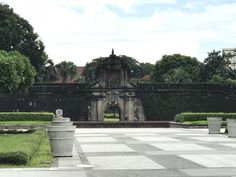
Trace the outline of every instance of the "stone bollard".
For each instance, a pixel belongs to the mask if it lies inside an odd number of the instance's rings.
[[[220,134],[220,131],[222,122],[222,118],[220,117],[207,117],[208,124],[209,134]]]
[[[52,155],[55,157],[68,157],[72,156],[73,147],[75,136],[75,130],[76,126],[72,126],[72,124],[74,123],[70,122],[70,118],[63,118],[62,113],[63,113],[62,110],[56,110],[56,118],[52,121],[52,125],[47,127],[50,143]]]
[[[236,138],[236,119],[232,118],[227,118],[227,125],[228,133],[228,137]]]

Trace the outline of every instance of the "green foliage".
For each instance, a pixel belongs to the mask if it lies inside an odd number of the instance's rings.
[[[41,70],[40,76],[41,76],[38,81],[45,82],[52,82],[57,80],[58,78],[55,66],[54,67],[54,62],[50,59],[48,59],[45,63],[44,65],[46,66]]]
[[[146,75],[150,75],[153,71],[154,67],[155,66],[149,63],[140,63],[135,59],[131,57],[123,55],[119,55],[121,56],[115,56],[124,63],[131,71],[131,78],[139,79],[145,76]],[[99,58],[93,59],[92,62],[86,64],[85,69],[83,73],[84,76],[86,81],[90,83],[94,83],[96,78],[95,79],[96,71],[97,67],[103,62],[109,59],[109,57],[101,57]]]
[[[13,134],[0,135],[0,140],[1,144],[0,149],[0,164],[7,164],[24,165],[30,161],[31,157],[35,154],[39,147],[39,146],[44,139],[46,135],[45,134],[45,130],[43,129],[37,129],[35,133],[27,134],[23,134],[11,135]]]
[[[178,67],[180,68],[170,70],[165,74],[162,76],[166,83],[167,82],[176,82],[174,83],[183,82],[192,82],[192,78],[190,74],[191,73],[189,73],[184,69],[182,67]]]
[[[235,85],[236,84],[236,80],[229,78],[226,79],[222,77],[219,75],[215,74],[215,76],[214,74],[208,82],[209,83],[217,83],[226,84]]]
[[[117,113],[105,113],[104,116],[104,118],[119,118],[119,114]]]
[[[29,58],[30,62],[39,74],[40,72],[44,66],[44,64],[47,58],[47,56],[44,51],[44,47],[43,42],[39,39],[38,34],[35,33],[32,26],[28,23],[28,21],[24,19],[15,13],[14,12],[12,8],[11,8],[7,5],[0,3],[0,32],[1,30],[0,37],[0,50],[11,51],[18,51],[22,54]]]
[[[104,120],[102,121],[107,122],[117,122],[121,121],[117,118],[104,118]]]
[[[229,78],[225,80],[224,79],[224,83],[234,85],[236,85],[236,80],[234,79]]]
[[[13,93],[17,91],[27,91],[27,87],[33,84],[35,75],[35,70],[27,58],[19,53],[20,52],[14,51],[10,52],[0,51],[0,87],[2,91],[7,91],[5,92]]]
[[[199,70],[201,68],[202,64],[195,58],[189,57],[191,56],[186,56],[178,54],[173,54],[175,55],[164,55],[161,60],[156,62],[153,74],[152,73],[152,78],[154,81],[163,82],[192,82],[197,81]]]
[[[201,70],[200,73],[200,75],[201,81],[206,82],[216,82],[221,83],[225,80],[229,78],[230,78],[234,79],[234,75],[233,72],[229,66],[230,62],[230,60],[229,59],[233,56],[229,54],[221,55],[221,51],[217,51],[213,50],[213,51],[208,53],[208,57],[204,60],[204,65]]]
[[[198,121],[202,121],[207,120],[207,117],[222,117],[223,120],[226,120],[228,118],[236,118],[236,113],[208,113],[192,112],[187,112],[183,113],[180,113],[175,116],[175,121],[177,122],[181,122]]]
[[[13,164],[17,165],[26,164],[28,161],[29,160],[29,156],[27,155],[28,154],[22,151],[15,151],[17,152],[1,153],[0,154],[0,164]]]
[[[105,59],[106,59],[105,57],[101,57],[99,58],[93,59],[92,62],[88,63],[86,63],[85,68],[83,72],[83,76],[85,77],[85,81],[89,83],[94,83],[96,79],[95,77],[96,71],[96,69],[99,63],[100,63]]]
[[[52,121],[53,117],[54,119],[54,114],[52,113],[48,113],[44,112],[46,113],[40,112],[41,113],[33,112],[0,112],[0,121]]]
[[[77,72],[77,68],[75,64],[72,62],[68,62],[64,61],[60,63],[55,66],[57,74],[58,74],[59,78],[61,78],[63,83],[67,82],[69,80],[67,79],[72,79],[76,76]]]
[[[208,121],[206,120],[202,120],[198,121],[189,121],[183,122],[183,124],[188,125],[208,125]]]
[[[129,68],[131,71],[131,78],[137,78],[135,79],[141,78],[142,74],[142,69],[141,71],[140,63],[135,59],[131,57],[124,55],[119,55],[121,56],[117,56],[128,66],[129,66]]]
[[[27,166],[32,167],[41,167],[39,168],[46,167],[50,167],[50,166],[52,162],[52,158],[51,151],[50,147],[49,140],[48,136],[45,134],[39,147],[30,160],[27,164]]]
[[[154,69],[154,65],[149,63],[140,63],[139,67],[141,68],[141,72],[140,76],[141,80],[148,81],[150,81],[152,73],[153,73]]]

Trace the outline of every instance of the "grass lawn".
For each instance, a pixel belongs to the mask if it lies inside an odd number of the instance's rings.
[[[113,114],[115,113],[105,113],[104,116],[104,120],[102,121],[107,122],[119,122],[119,114],[117,113]]]
[[[208,125],[208,121],[206,120],[203,120],[199,121],[189,121],[183,122],[183,124],[188,125]],[[223,120],[222,125],[226,125],[226,121],[224,121]]]
[[[119,122],[119,118],[104,118],[104,122]]]
[[[1,168],[12,167],[49,167],[52,161],[52,160],[48,138],[46,134],[44,129],[39,129],[41,130],[37,130],[35,133],[25,134],[10,134],[0,135],[0,140],[1,144],[0,149],[0,161],[0,166]],[[14,162],[19,161],[21,165],[12,164],[14,165],[8,164],[4,164],[6,161],[6,159]],[[18,156],[20,152],[21,153],[23,157],[22,159],[27,162],[25,163],[21,163],[21,156]],[[9,154],[13,154],[13,155],[9,157]],[[6,155],[1,155],[4,154]],[[8,158],[5,157],[7,156]]]
[[[183,124],[190,125],[207,125],[208,123],[208,121],[206,120],[202,120],[204,121],[189,121],[183,122]]]
[[[39,147],[38,151],[34,154],[29,162],[26,166],[29,167],[50,167],[50,166],[52,162],[52,158],[50,148],[49,141],[47,137],[45,137]]]

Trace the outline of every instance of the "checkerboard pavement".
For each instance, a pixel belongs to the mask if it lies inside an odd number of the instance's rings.
[[[193,129],[171,128],[129,128],[125,129],[113,128],[105,129],[76,129],[76,138],[73,152],[74,156],[70,158],[56,158],[52,168],[48,169],[17,169],[21,173],[16,174],[13,170],[11,176],[22,174],[26,177],[28,172],[33,171],[36,177],[40,177],[47,174],[52,177],[56,176],[60,177],[65,176],[76,177],[165,177],[169,176],[174,177],[188,177],[192,176],[199,177],[236,177],[236,138],[228,138],[226,134],[209,135],[207,129]],[[4,168],[0,172],[0,177],[4,176]]]

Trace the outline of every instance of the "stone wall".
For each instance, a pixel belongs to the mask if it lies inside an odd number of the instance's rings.
[[[142,102],[146,119],[146,120],[151,121],[158,120],[173,120],[176,114],[182,112],[236,112],[236,86],[229,85],[215,84],[190,84],[176,84],[154,83],[141,83],[137,85],[136,94]]]
[[[147,83],[138,83],[136,89],[135,94],[142,103],[145,115],[147,121],[164,120],[172,120],[177,113],[190,111],[203,112],[236,112],[236,86],[213,84],[181,84]],[[53,112],[57,109],[60,108],[64,110],[64,115],[69,117],[74,121],[86,121],[88,118],[88,105],[90,97],[94,90],[85,84],[60,84],[43,83],[39,84],[36,84],[30,88],[29,93],[25,95],[21,94],[10,96],[5,93],[0,93],[0,111],[18,111],[22,112],[37,111],[46,111]]]
[[[87,120],[87,94],[88,94],[85,90],[87,86],[86,84],[59,84],[44,83],[40,84],[36,84],[29,89],[29,93],[25,95],[23,94],[17,94],[10,96],[4,93],[0,93],[0,112],[9,111],[18,111],[22,112],[39,111],[55,112],[56,109],[60,108],[64,110],[64,115],[69,117],[75,121],[83,120]]]

